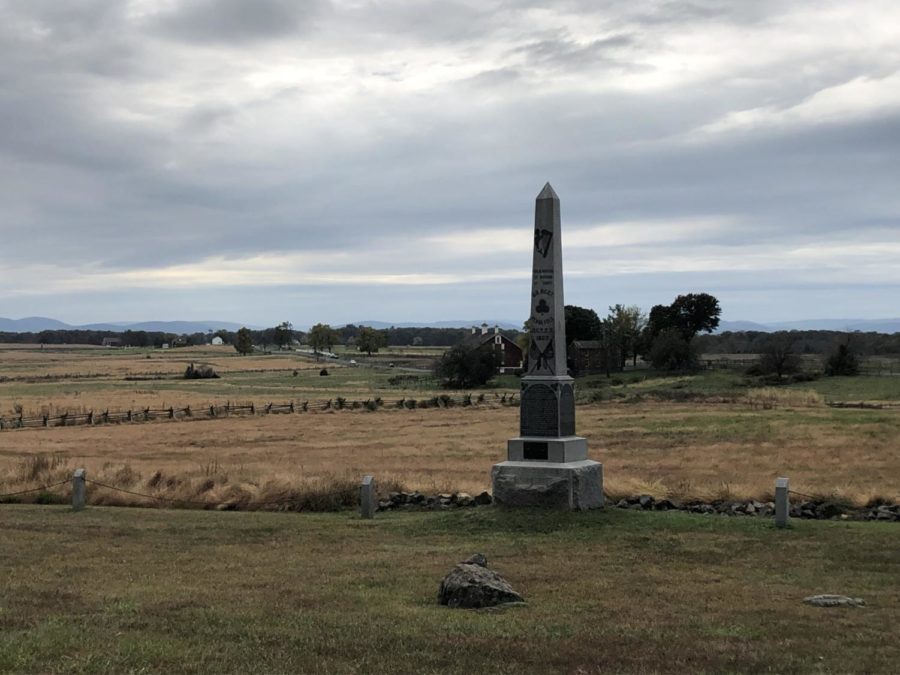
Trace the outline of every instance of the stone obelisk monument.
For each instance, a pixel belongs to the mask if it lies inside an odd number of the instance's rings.
[[[492,468],[493,497],[497,504],[511,506],[547,506],[580,510],[603,506],[602,479],[602,464],[588,459],[586,439],[575,435],[575,409],[574,382],[567,372],[559,198],[548,182],[536,199],[529,344],[527,363],[521,386],[520,436],[508,440],[508,459]]]

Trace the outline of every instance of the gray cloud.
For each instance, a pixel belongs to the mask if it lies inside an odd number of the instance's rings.
[[[719,288],[731,300],[728,316],[764,320],[760,274],[804,315],[827,294],[812,273],[795,274],[785,253],[824,243],[896,246],[900,201],[897,195],[900,112],[887,79],[900,68],[889,34],[873,32],[867,50],[847,41],[816,3],[792,3],[793,19],[780,3],[668,2],[452,3],[313,4],[278,2],[181,3],[163,15],[136,13],[137,3],[0,2],[0,234],[0,264],[28,293],[0,303],[0,315],[85,311],[98,320],[162,316],[174,296],[185,306],[233,307],[226,317],[262,323],[284,302],[305,304],[328,320],[359,320],[379,300],[388,320],[429,319],[460,312],[471,279],[491,270],[527,268],[528,256],[490,249],[530,223],[533,194],[550,178],[563,198],[564,227],[578,230],[614,222],[665,233],[665,223],[714,222],[720,225],[664,241],[568,252],[573,270],[594,271],[567,281],[571,299],[590,305],[660,301],[678,291]],[[638,270],[603,276],[616,262],[691,260],[705,247],[697,265],[754,262],[760,272]],[[478,293],[478,314],[516,319],[526,277],[494,282],[492,294]],[[877,284],[838,253],[820,263],[840,267],[832,283],[882,293],[882,313],[890,313],[892,279]],[[480,251],[450,253],[434,236],[479,236],[498,232]],[[190,275],[211,274],[209,259],[222,260],[222,300]],[[278,289],[264,273],[278,255],[298,255]],[[427,291],[390,280],[349,284],[354,276],[422,275]],[[814,26],[818,36],[797,47],[793,21]],[[860,80],[875,83],[863,99],[840,87]],[[885,6],[874,0],[857,8],[887,22]],[[76,300],[53,289],[67,281],[84,285]],[[429,274],[458,275],[458,284],[434,284]],[[270,307],[255,300],[262,285],[275,296]],[[753,124],[720,125],[748,113]],[[241,263],[238,277],[223,277],[230,265]],[[114,293],[102,283],[130,285]],[[93,274],[116,281],[87,283]],[[838,310],[823,300],[821,313]]]
[[[327,6],[326,0],[305,0],[301,3],[290,0],[254,0],[250,3],[243,0],[184,0],[156,18],[155,26],[162,35],[189,42],[210,43],[220,43],[232,46],[236,43],[250,43],[300,34],[311,29],[315,19]]]

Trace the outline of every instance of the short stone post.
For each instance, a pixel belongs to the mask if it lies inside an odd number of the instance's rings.
[[[375,482],[373,476],[367,475],[363,477],[360,487],[360,510],[361,518],[366,519],[370,519],[374,518],[376,507]]]
[[[775,498],[775,523],[776,527],[783,528],[787,527],[789,523],[790,500],[789,499],[789,479],[785,477],[779,477],[776,479]]]
[[[72,508],[76,511],[83,509],[86,502],[86,473],[85,469],[76,469],[73,475],[72,492]]]

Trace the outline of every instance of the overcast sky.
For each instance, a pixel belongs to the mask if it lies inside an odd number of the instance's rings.
[[[74,323],[115,320],[220,319],[257,324],[491,318],[522,322],[528,313],[534,198],[548,180],[562,199],[566,302],[605,311],[609,304],[668,304],[678,293],[709,292],[720,298],[725,320],[900,317],[900,4],[894,0],[571,0],[538,2],[485,0],[0,0],[0,317],[43,315]]]

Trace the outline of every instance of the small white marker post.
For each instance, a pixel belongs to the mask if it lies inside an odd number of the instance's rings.
[[[789,479],[785,477],[779,477],[776,479],[775,498],[775,526],[781,528],[788,527],[790,506],[789,495]]]
[[[360,514],[362,519],[370,519],[374,518],[376,508],[375,483],[373,476],[367,475],[363,477],[360,487]]]
[[[75,512],[84,508],[86,501],[86,473],[85,469],[76,469],[73,475],[72,492],[72,507]]]

